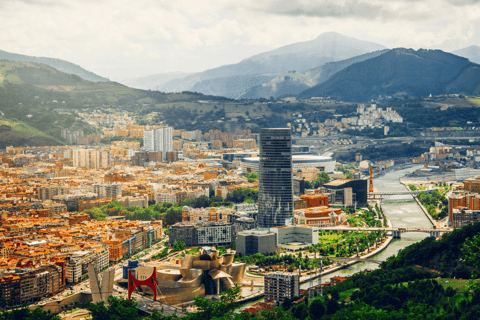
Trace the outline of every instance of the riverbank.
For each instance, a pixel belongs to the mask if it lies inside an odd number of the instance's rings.
[[[384,250],[386,249],[393,239],[393,237],[389,236],[385,242],[378,248],[377,248],[373,251],[363,256],[359,257],[360,261],[358,260],[351,261],[341,265],[311,276],[306,276],[306,278],[302,280],[302,276],[300,279],[300,284],[303,284],[315,279],[320,278],[320,277],[340,270],[361,262],[368,262],[368,258],[372,257],[380,253]],[[356,255],[354,255],[349,258],[353,258],[357,259]]]
[[[422,210],[427,218],[429,219],[433,226],[434,226],[437,228],[440,226],[437,224],[441,223],[432,218],[428,211],[419,200],[415,195],[412,195],[414,199]],[[399,182],[405,187],[407,191],[411,191],[407,184],[408,183],[401,180]]]

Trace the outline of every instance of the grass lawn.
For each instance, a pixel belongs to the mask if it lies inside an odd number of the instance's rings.
[[[466,291],[468,287],[469,281],[468,279],[461,279],[463,280],[456,279],[446,278],[437,279],[437,281],[446,289],[449,287],[451,287],[459,293],[462,293]],[[475,282],[476,282],[480,281],[480,280],[475,280]]]
[[[433,279],[431,280],[435,280],[446,289],[451,286],[457,293],[463,293],[468,289],[469,279],[461,279],[445,278],[441,278],[439,279]],[[407,285],[409,283],[404,281],[403,285]],[[480,280],[475,280],[475,283],[476,282],[480,281]]]

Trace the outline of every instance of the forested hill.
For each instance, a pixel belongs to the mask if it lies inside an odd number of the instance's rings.
[[[466,239],[476,236],[480,238],[480,223],[469,225],[445,235],[442,239],[437,241],[433,237],[429,237],[404,249],[394,258],[389,258],[381,267],[391,270],[411,266],[420,266],[435,270],[441,273],[445,276],[449,276],[466,279],[470,278],[471,272],[475,271],[480,275],[478,267],[480,266],[480,255],[476,258],[478,262],[468,264],[462,263],[462,259],[465,259],[465,254],[461,251],[465,246]],[[470,254],[477,254],[475,251]]]
[[[480,94],[480,65],[471,62],[467,59],[439,50],[425,50],[421,49],[416,51],[412,49],[397,48],[389,51],[377,57],[351,65],[335,74],[326,82],[306,90],[296,97],[301,98],[309,98],[319,96],[333,96],[340,100],[360,102],[376,99],[380,96],[395,96],[425,97],[431,94],[435,95],[451,93],[462,93],[470,95]]]
[[[76,75],[82,78],[82,79],[91,81],[98,82],[108,81],[108,79],[104,78],[84,69],[84,68],[70,62],[59,59],[50,58],[44,57],[36,57],[18,54],[6,52],[7,51],[0,50],[0,60],[7,60],[21,62],[31,62],[44,64],[63,72],[70,74]]]

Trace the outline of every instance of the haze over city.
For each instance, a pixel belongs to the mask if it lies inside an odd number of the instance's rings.
[[[472,45],[480,45],[480,5],[478,1],[457,0],[385,1],[376,0],[354,1],[215,1],[148,1],[105,0],[97,1],[37,0],[3,0],[0,4],[0,48],[5,51],[35,56],[42,56],[63,59],[77,64],[90,71],[114,80],[166,72],[197,72],[227,64],[236,63],[246,58],[287,44],[315,39],[320,34],[333,31],[359,39],[375,42],[389,48],[401,47],[414,48],[435,48],[451,51]]]

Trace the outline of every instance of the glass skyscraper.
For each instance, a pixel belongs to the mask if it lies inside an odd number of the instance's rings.
[[[289,225],[293,225],[293,202],[292,179],[292,171],[291,132],[289,128],[269,128],[267,129],[261,129],[260,138],[259,177],[258,218],[258,226],[261,228],[266,228]]]

